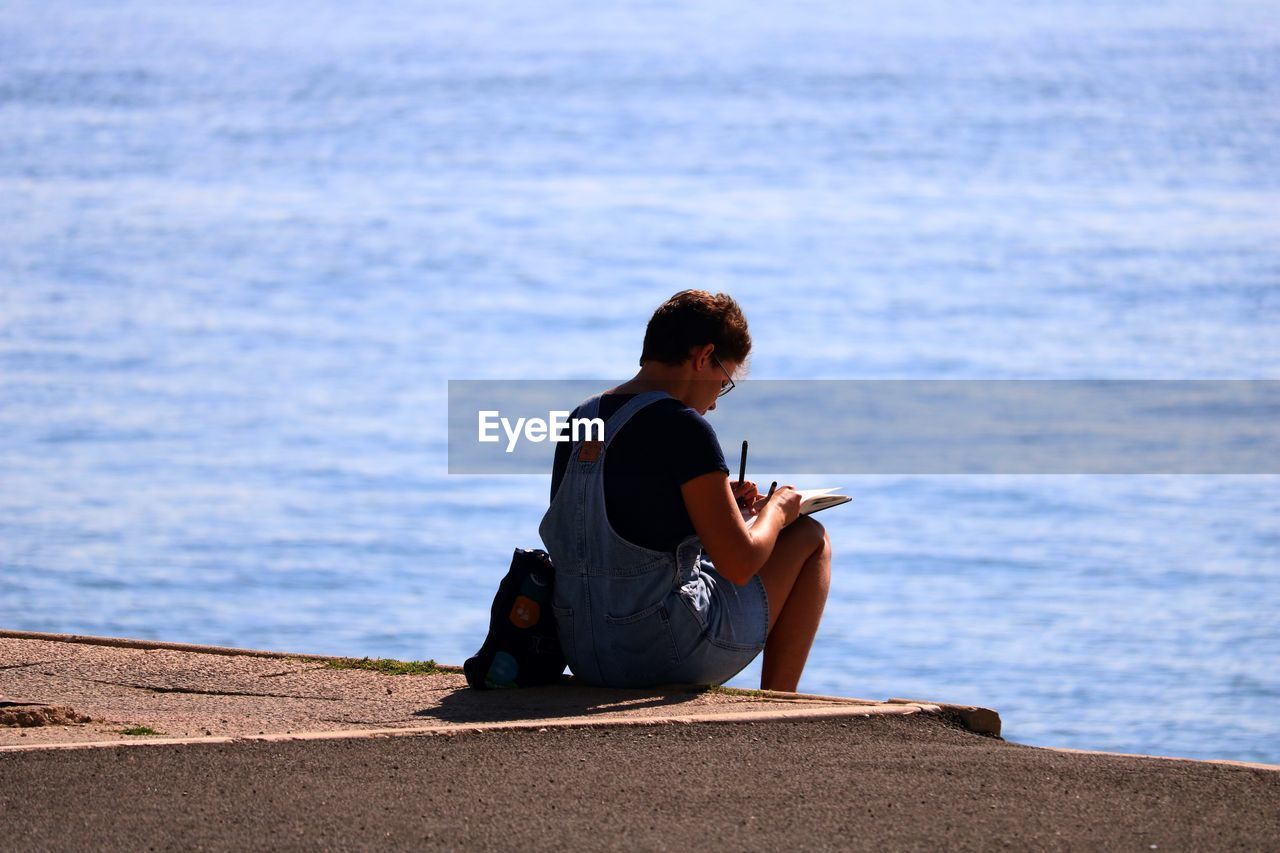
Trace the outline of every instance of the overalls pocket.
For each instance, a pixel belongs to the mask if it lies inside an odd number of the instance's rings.
[[[631,615],[623,616],[618,616],[606,615],[606,622],[611,625],[630,625],[644,620],[656,613],[660,613],[665,622],[667,616],[665,605],[665,601],[660,601]]]
[[[671,633],[670,618],[665,601],[660,601],[634,613],[621,616],[606,615],[604,620],[607,638],[607,663],[601,663],[612,671],[614,678],[621,681],[636,682],[662,680],[666,672],[681,659]]]

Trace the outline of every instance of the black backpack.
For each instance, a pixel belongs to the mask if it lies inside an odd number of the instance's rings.
[[[554,581],[554,567],[546,551],[531,549],[515,549],[508,574],[501,581],[492,605],[489,632],[480,650],[464,662],[464,672],[469,685],[476,689],[540,686],[557,683],[567,664],[559,643],[554,615],[551,610]]]

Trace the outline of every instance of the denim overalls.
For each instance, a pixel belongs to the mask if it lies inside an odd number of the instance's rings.
[[[552,608],[563,650],[573,673],[585,682],[607,686],[638,687],[669,683],[719,684],[735,675],[763,649],[768,627],[768,605],[763,583],[757,575],[741,588],[721,577],[703,553],[696,534],[683,539],[674,552],[654,551],[620,538],[607,519],[603,478],[606,456],[613,439],[637,411],[670,395],[659,391],[640,394],[627,402],[605,423],[604,441],[575,442],[561,483],[538,532],[556,567]],[[597,418],[601,394],[586,400],[578,409],[578,418]]]

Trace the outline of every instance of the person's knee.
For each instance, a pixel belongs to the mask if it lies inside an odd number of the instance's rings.
[[[821,523],[809,516],[800,516],[787,529],[793,531],[792,535],[800,537],[808,544],[811,553],[823,550],[830,552],[830,542],[824,527]]]

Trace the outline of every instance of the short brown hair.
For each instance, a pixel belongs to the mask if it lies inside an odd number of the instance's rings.
[[[743,364],[750,353],[751,342],[746,319],[737,302],[725,293],[712,294],[701,290],[685,290],[674,295],[656,310],[647,326],[640,362],[651,360],[674,365],[682,364],[689,359],[691,348],[713,343],[717,358]]]

